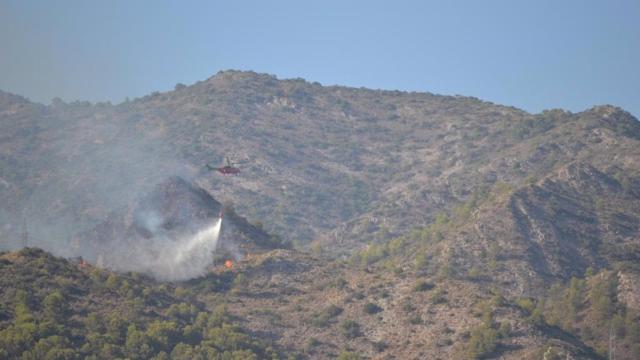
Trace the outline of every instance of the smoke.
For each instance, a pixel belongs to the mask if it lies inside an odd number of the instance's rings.
[[[175,175],[188,179],[193,177],[193,171],[175,155],[178,149],[172,149],[160,139],[146,138],[133,132],[127,133],[125,126],[115,122],[95,123],[88,134],[79,129],[71,129],[48,143],[46,152],[31,154],[29,158],[37,159],[32,163],[24,163],[20,166],[30,169],[22,186],[24,189],[16,200],[17,206],[12,215],[2,216],[0,222],[12,226],[13,237],[19,234],[20,226],[25,218],[31,237],[30,246],[38,246],[62,256],[80,255],[71,253],[65,245],[74,234],[87,229],[104,220],[110,213],[126,206],[135,199],[148,193],[157,182]],[[91,143],[85,136],[97,139]]]
[[[162,111],[141,103],[129,107],[125,106],[98,111],[93,107],[66,105],[62,108],[48,107],[46,116],[34,120],[27,130],[35,135],[24,150],[11,152],[17,157],[8,163],[17,164],[14,170],[29,169],[12,183],[0,184],[0,250],[13,250],[25,245],[21,235],[24,222],[28,233],[28,246],[42,248],[58,256],[71,257],[80,256],[94,263],[100,262],[113,270],[146,272],[161,280],[182,280],[203,275],[212,260],[212,254],[218,241],[221,223],[215,216],[220,209],[211,209],[209,213],[195,219],[189,216],[189,204],[183,204],[177,199],[177,210],[171,214],[163,213],[163,206],[150,207],[147,213],[135,213],[133,204],[152,194],[159,183],[178,176],[190,183],[198,174],[199,164],[190,164],[182,157],[189,145],[177,144],[167,137],[167,127],[173,126],[170,116],[155,114]],[[117,226],[106,229],[103,243],[86,243],[92,236],[81,238],[79,234],[99,231],[102,224],[109,223],[119,215]],[[166,225],[175,222],[177,217],[182,223],[169,231]],[[135,233],[137,228],[144,229],[146,234]],[[203,212],[211,207],[201,206],[198,211]]]
[[[136,262],[118,263],[111,265],[120,270],[148,273],[160,280],[173,281],[185,280],[204,275],[212,262],[212,255],[216,248],[220,233],[222,222],[221,218],[206,226],[193,234],[180,237],[176,239],[170,239],[163,236],[155,237],[147,243],[138,243],[134,246],[132,254],[127,258],[134,258]]]

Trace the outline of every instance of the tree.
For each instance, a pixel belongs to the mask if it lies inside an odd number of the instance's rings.
[[[229,322],[229,316],[227,312],[225,304],[218,304],[214,309],[208,317],[206,325],[209,328],[217,327],[221,326],[225,323]],[[207,313],[200,313],[204,314],[206,318],[206,314]]]
[[[633,311],[627,311],[625,319],[625,333],[632,343],[640,344],[640,323],[638,320],[638,314]]]
[[[116,313],[109,316],[106,320],[107,330],[106,335],[110,343],[121,344],[125,341],[125,334],[126,326],[122,318]]]
[[[227,324],[224,324],[220,327],[211,329],[207,332],[205,344],[212,346],[222,351],[232,351],[247,348],[251,348],[253,345],[250,338],[245,334],[241,332],[239,328],[235,326]]]
[[[90,312],[92,313],[87,314],[87,316],[83,321],[85,327],[89,332],[94,333],[98,333],[102,332],[104,328],[103,323],[98,314],[94,312]]]
[[[589,290],[589,298],[594,315],[598,321],[599,321],[603,324],[610,318],[614,311],[614,302],[617,284],[613,276],[606,273],[601,273],[601,275],[594,279]]]
[[[44,302],[44,314],[45,318],[53,321],[57,323],[63,323],[68,311],[67,304],[63,295],[60,291],[56,290],[50,294],[45,297]]]
[[[115,274],[111,273],[108,277],[106,281],[106,287],[110,290],[114,291],[118,289],[118,282],[119,282],[117,277]]]
[[[31,350],[21,356],[24,359],[61,359],[59,360],[73,359],[77,357],[74,350],[70,349],[68,340],[66,338],[59,336],[51,336],[39,340]]]
[[[173,349],[171,353],[171,359],[178,360],[190,360],[198,358],[196,355],[196,352],[193,346],[183,343],[178,343]]]
[[[578,278],[573,277],[570,282],[570,285],[565,294],[565,328],[569,328],[571,324],[576,320],[578,311],[582,308],[584,301],[584,292],[585,284],[584,280],[576,279]]]
[[[1,349],[9,354],[20,354],[24,351],[32,347],[35,339],[35,323],[30,326],[11,326],[6,329],[0,331],[0,349]]]
[[[177,339],[179,333],[175,322],[165,321],[153,321],[147,328],[146,334],[153,348],[157,351],[165,350],[166,351],[170,351]]]
[[[125,344],[125,348],[126,352],[130,358],[135,359],[148,359],[152,354],[152,350],[148,343],[150,343],[145,333],[137,329],[135,325],[130,325],[127,330],[126,340]]]

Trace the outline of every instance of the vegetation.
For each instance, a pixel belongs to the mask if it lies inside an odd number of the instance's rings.
[[[422,280],[420,280],[415,284],[414,289],[415,292],[420,292],[427,291],[433,289],[435,285],[429,282]]]
[[[603,270],[584,279],[578,279],[574,278],[566,285],[557,284],[550,289],[548,297],[539,303],[545,322],[551,325],[559,326],[566,331],[578,334],[586,342],[592,345],[601,355],[605,355],[608,350],[610,331],[615,335],[617,346],[624,349],[635,357],[640,357],[640,348],[636,346],[640,340],[640,313],[628,308],[618,301],[617,286],[617,275],[611,271]]]
[[[312,317],[310,322],[315,326],[320,327],[324,327],[328,325],[331,320],[342,313],[343,309],[335,305],[330,305],[321,311],[314,313]]]
[[[445,294],[446,294],[444,290],[442,289],[437,289],[431,294],[430,299],[431,303],[435,305],[436,304],[446,303],[447,301]]]
[[[361,360],[362,358],[357,353],[349,351],[343,351],[338,355],[337,360]]]
[[[468,345],[467,355],[473,359],[480,359],[492,353],[496,348],[497,344],[498,334],[496,330],[486,324],[482,324],[472,330]]]
[[[381,312],[383,309],[379,306],[376,304],[369,302],[364,305],[364,312],[371,315],[374,314]]]
[[[343,335],[344,336],[348,339],[353,339],[357,337],[361,336],[361,334],[360,325],[356,322],[352,320],[344,320],[340,325],[341,330]]]
[[[78,271],[74,265],[35,249],[26,249],[14,255],[19,258],[20,266],[2,264],[2,273],[15,272],[15,277],[2,276],[2,289],[13,290],[12,298],[2,297],[2,307],[7,318],[0,323],[0,358],[45,359],[106,358],[126,357],[132,359],[164,358],[187,359],[201,358],[214,359],[247,359],[270,358],[279,354],[261,341],[254,338],[236,324],[223,304],[209,310],[199,307],[187,297],[175,297],[185,291],[170,291],[166,286],[142,279],[134,280],[135,276],[119,275],[92,269],[90,274]],[[60,283],[70,285],[62,288]]]

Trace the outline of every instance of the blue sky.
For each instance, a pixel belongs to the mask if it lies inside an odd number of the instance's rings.
[[[578,112],[597,104],[612,103],[640,116],[640,1],[592,1],[588,0],[538,1],[275,1],[28,1],[0,0],[0,88],[47,104],[55,96],[68,100],[119,101],[173,88],[177,82],[188,84],[205,79],[223,69],[251,70],[274,74],[281,78],[300,77],[325,84],[469,95],[535,112],[550,108],[563,108]]]

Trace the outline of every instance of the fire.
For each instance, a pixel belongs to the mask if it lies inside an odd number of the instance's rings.
[[[231,260],[226,260],[224,264],[225,268],[230,269],[234,268],[233,267],[233,261]]]

